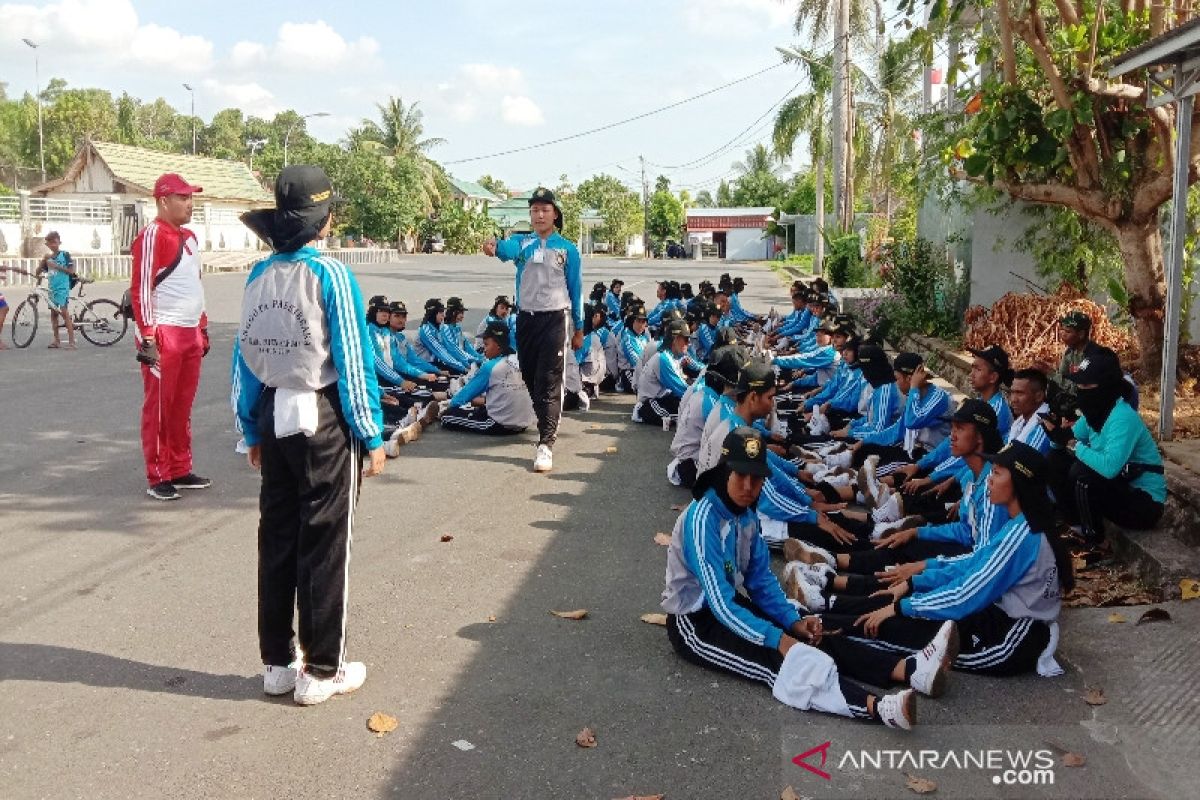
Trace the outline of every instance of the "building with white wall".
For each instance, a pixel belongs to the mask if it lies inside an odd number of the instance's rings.
[[[62,235],[63,247],[74,254],[125,254],[138,230],[156,216],[152,187],[160,175],[173,172],[205,190],[195,197],[193,220],[188,225],[207,252],[259,250],[260,244],[238,218],[246,210],[274,205],[273,197],[262,186],[243,162],[164,152],[113,143],[84,141],[62,178],[34,187],[27,202],[20,237],[23,241],[40,238],[53,228]]]
[[[770,207],[735,207],[731,208],[687,208],[686,213],[687,246],[690,253],[697,243],[717,258],[731,260],[767,260],[773,258],[776,243],[775,238],[766,232],[767,225],[771,223],[774,209]]]

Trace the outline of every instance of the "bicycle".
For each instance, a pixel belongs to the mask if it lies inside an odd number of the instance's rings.
[[[119,303],[108,299],[98,299],[83,302],[84,286],[95,281],[85,278],[77,278],[75,295],[68,295],[67,310],[72,316],[75,326],[86,340],[95,345],[105,347],[115,344],[123,338],[128,326],[128,318],[122,313]],[[38,275],[35,290],[17,306],[11,321],[11,335],[14,345],[19,348],[29,347],[35,337],[39,322],[39,306],[44,303],[47,308],[51,307],[49,290],[43,286],[44,275]]]

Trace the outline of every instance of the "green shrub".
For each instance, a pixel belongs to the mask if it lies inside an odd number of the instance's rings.
[[[954,338],[960,334],[969,288],[966,281],[957,280],[953,266],[943,254],[937,252],[927,240],[917,238],[892,244],[885,250],[881,275],[885,285],[892,289],[897,298],[895,305],[889,309],[890,333],[897,338],[913,333],[942,338]]]
[[[867,280],[867,270],[861,256],[861,245],[860,238],[856,233],[828,240],[829,252],[825,255],[824,268],[831,286],[845,288],[865,285]]]

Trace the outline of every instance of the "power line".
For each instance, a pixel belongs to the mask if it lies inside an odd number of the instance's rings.
[[[664,112],[744,82],[783,66],[786,62],[781,61],[770,66],[706,91],[644,113],[584,131],[543,142],[484,155],[452,160],[442,161],[443,165],[466,163],[529,151],[572,140],[608,130]]]

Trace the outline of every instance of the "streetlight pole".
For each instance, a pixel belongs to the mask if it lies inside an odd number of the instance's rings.
[[[290,125],[285,135],[284,146],[284,153],[283,166],[286,167],[289,163],[288,156],[290,135],[297,126],[305,119],[316,117],[326,117],[330,116],[330,112],[315,112],[310,114],[302,115]]]
[[[44,153],[43,113],[40,86],[40,70],[37,50],[40,45],[27,38],[23,38],[23,42],[35,52],[35,81],[38,118],[39,148],[40,169],[42,183],[46,183],[46,173]]]
[[[194,89],[189,83],[182,83],[183,87],[191,94],[191,116],[192,136],[193,140],[192,145],[192,154],[196,156],[197,150],[197,135],[195,111],[195,100]]]

